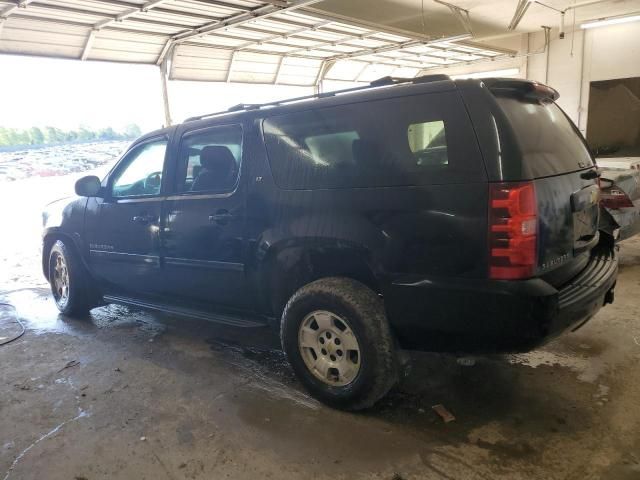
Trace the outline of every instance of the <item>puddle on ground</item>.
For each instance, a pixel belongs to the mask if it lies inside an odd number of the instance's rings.
[[[47,288],[25,288],[4,293],[0,293],[0,301],[11,305],[15,310],[18,316],[30,333],[40,334],[49,333],[63,333],[73,335],[80,335],[92,333],[97,329],[106,328],[119,328],[134,327],[152,334],[163,333],[167,327],[156,321],[152,315],[145,312],[136,311],[127,307],[116,305],[110,305],[94,309],[84,318],[72,318],[66,317],[59,313]]]

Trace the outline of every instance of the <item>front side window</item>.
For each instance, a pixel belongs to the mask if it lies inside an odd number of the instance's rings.
[[[242,144],[242,128],[238,125],[228,125],[187,133],[181,143],[177,187],[178,192],[212,192],[223,193],[232,191],[235,187],[239,175]]]
[[[149,142],[134,148],[127,156],[124,160],[125,167],[118,172],[115,177],[112,184],[112,197],[124,197],[154,195],[158,195],[160,192],[163,168],[167,143],[165,139],[156,141]]]

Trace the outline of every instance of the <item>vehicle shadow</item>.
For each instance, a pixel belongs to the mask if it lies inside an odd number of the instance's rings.
[[[573,434],[592,428],[594,412],[585,398],[592,398],[596,386],[577,380],[575,372],[561,365],[541,365],[534,368],[510,356],[500,355],[478,357],[474,366],[461,366],[453,355],[411,352],[412,370],[388,395],[372,408],[352,415],[356,419],[371,419],[383,429],[401,430],[429,443],[448,444],[473,443],[510,458],[522,456],[533,462],[541,453],[535,446],[536,440],[557,433]],[[94,309],[85,319],[71,319],[57,314],[46,293],[38,290],[27,294],[12,294],[4,297],[15,301],[29,329],[81,335],[108,334],[98,337],[106,343],[122,341],[123,334],[134,342],[145,343],[154,338],[154,354],[149,360],[198,376],[207,376],[206,363],[224,361],[232,375],[237,366],[240,375],[250,377],[253,385],[260,387],[267,397],[258,402],[239,399],[238,411],[243,412],[242,402],[247,401],[245,412],[247,419],[269,412],[273,414],[308,416],[310,410],[297,410],[281,398],[302,399],[302,404],[315,405],[314,410],[328,413],[328,409],[309,397],[297,381],[280,347],[278,335],[269,328],[241,328],[147,312],[114,305]],[[491,424],[499,424],[501,431],[509,431],[510,439],[487,442],[481,430]],[[204,348],[213,353],[213,357],[194,363],[185,352]],[[431,408],[440,403],[456,417],[455,421],[446,424]],[[346,414],[334,412],[336,418]],[[291,430],[282,433],[291,437]]]
[[[527,438],[558,433],[576,433],[591,426],[592,410],[585,406],[584,398],[591,398],[595,385],[577,381],[575,372],[561,365],[540,365],[534,368],[510,355],[477,356],[474,366],[459,365],[456,355],[411,352],[411,372],[383,399],[373,407],[355,415],[380,421],[392,428],[400,427],[424,438],[468,442],[473,430],[493,422],[499,422],[515,435],[510,442],[496,444],[491,447],[510,455],[532,455],[536,453],[528,443],[518,440],[518,432],[526,433]],[[233,358],[234,363],[243,362],[245,367],[281,384],[285,388],[306,395],[293,373],[279,344],[278,336],[270,329],[240,329],[210,324],[199,328],[211,349],[221,355]],[[440,403],[456,417],[455,422],[445,423],[431,408]]]

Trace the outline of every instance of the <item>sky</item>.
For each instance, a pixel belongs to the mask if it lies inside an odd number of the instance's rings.
[[[116,130],[132,123],[138,124],[144,132],[163,127],[164,119],[159,68],[155,66],[123,64],[4,55],[0,55],[0,127],[20,128],[52,126],[63,129],[75,129],[82,125],[95,129],[111,126]],[[171,113],[174,123],[179,122],[190,116],[218,111],[240,103],[258,103],[313,93],[311,89],[302,87],[172,81],[168,85]]]

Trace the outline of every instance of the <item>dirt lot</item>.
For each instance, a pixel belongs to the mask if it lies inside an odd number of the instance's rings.
[[[72,320],[58,315],[38,270],[37,240],[13,238],[13,254],[3,250],[0,300],[12,304],[28,329],[22,338],[0,348],[0,479],[91,480],[101,478],[142,479],[374,478],[385,479],[640,479],[640,239],[629,240],[621,249],[622,266],[614,305],[604,308],[588,325],[529,355],[480,357],[474,366],[460,366],[453,357],[413,353],[413,372],[384,402],[368,412],[349,414],[328,409],[307,396],[293,377],[271,332],[260,329],[233,329],[204,322],[145,313],[114,306],[94,309],[89,319]],[[12,309],[0,307],[0,338],[16,332]],[[446,425],[430,408],[443,403],[457,418]]]

